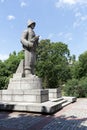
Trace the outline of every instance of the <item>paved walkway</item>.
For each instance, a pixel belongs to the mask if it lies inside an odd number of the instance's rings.
[[[78,99],[77,102],[74,103],[67,106],[58,112],[53,115],[45,115],[29,113],[19,112],[0,112],[0,130],[87,130],[87,99]]]

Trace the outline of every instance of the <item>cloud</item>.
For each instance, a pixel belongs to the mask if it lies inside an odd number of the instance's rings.
[[[55,34],[51,33],[50,33],[47,38],[48,39],[49,39],[53,38]]]
[[[20,6],[23,7],[27,6],[28,5],[24,2],[21,2]]]
[[[63,32],[59,32],[61,33],[58,33],[58,37],[62,37],[64,33]]]
[[[76,20],[74,21],[73,26],[74,28],[78,27],[85,22],[86,22],[87,18],[87,15],[85,14],[80,13],[82,12],[76,12],[75,15]]]
[[[58,36],[58,39],[60,39],[65,42],[69,42],[72,41],[72,33],[68,32],[59,32],[57,36]]]
[[[2,4],[5,0],[0,0]]]
[[[71,41],[72,39],[72,33],[65,33],[64,37],[66,41]]]
[[[81,17],[81,21],[83,21],[87,20],[87,15],[85,15]]]
[[[86,39],[87,41],[87,32],[85,32],[84,35],[84,39]]]
[[[81,23],[80,22],[79,20],[75,21],[73,24],[73,28],[79,27]]]
[[[50,33],[47,38],[48,39],[50,39],[54,41],[56,40],[66,42],[66,43],[72,41],[73,37],[72,39],[72,33],[70,32],[59,32],[58,34],[56,33]]]
[[[16,19],[14,18],[16,17],[12,15],[8,15],[7,18],[9,21]]]
[[[2,55],[4,54],[0,54],[0,60],[4,61],[4,60],[8,59],[9,55],[6,54]]]
[[[80,12],[76,12],[75,15],[75,17],[77,17],[81,16],[81,13]]]
[[[82,6],[82,5],[87,6],[87,0],[58,0],[55,4],[56,7],[59,8],[66,6],[73,6],[77,5]]]

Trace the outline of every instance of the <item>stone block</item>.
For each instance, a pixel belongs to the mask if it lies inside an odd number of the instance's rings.
[[[55,88],[53,89],[48,89],[49,93],[49,99],[53,99],[60,98],[62,96],[61,89],[59,88]]]
[[[2,95],[2,90],[0,90],[0,95]]]
[[[16,95],[17,94],[13,95],[10,96],[12,96],[12,100],[10,101],[17,102],[23,102],[24,101],[23,96],[24,95],[18,95],[20,94]]]
[[[34,103],[38,102],[36,99],[36,95],[24,95],[24,100],[23,98],[24,102]]]
[[[24,91],[20,89],[15,90],[14,88],[12,91],[13,96],[14,95],[23,95],[24,93]]]
[[[12,90],[2,90],[2,95],[8,95],[12,94]]]
[[[12,101],[12,99],[11,95],[4,95],[3,93],[2,97],[2,101],[8,101],[6,102],[11,101]]]
[[[71,97],[63,96],[63,98],[69,102],[73,102],[71,103],[76,102],[77,98],[75,97]]]
[[[20,105],[16,104],[15,103],[13,110],[20,111],[27,111],[26,105],[24,105],[18,104]]]
[[[8,89],[25,89],[23,90],[28,89],[41,89],[42,87],[42,80],[40,78],[34,77],[30,78],[32,77],[28,77],[16,78],[13,77],[12,80],[11,78],[8,86]]]
[[[16,89],[11,90],[7,89],[9,90],[2,90],[1,92],[2,94],[0,96],[2,97],[0,97],[2,101],[8,101],[17,102],[21,102],[36,103],[41,103],[47,101],[48,101],[48,90],[39,89],[33,90],[34,89],[30,90],[20,90],[22,89],[14,90]]]

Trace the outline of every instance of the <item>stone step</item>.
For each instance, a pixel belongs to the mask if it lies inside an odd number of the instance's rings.
[[[52,100],[50,101],[55,102],[56,102],[60,104],[63,104],[67,102],[68,101],[62,98],[61,100],[56,100],[58,99]]]
[[[65,98],[61,97],[56,99],[51,99],[52,102],[56,102],[60,101],[64,99]]]
[[[42,103],[32,103],[18,102],[7,102],[1,101],[0,104],[0,110],[5,110],[16,111],[20,111],[33,112],[37,112],[41,113],[52,114],[56,112],[62,108],[62,104],[58,102],[53,102],[49,101]]]
[[[77,98],[75,97],[71,97],[63,96],[64,99],[72,103],[75,102],[76,102]]]
[[[63,102],[62,107],[64,107],[68,105],[72,103],[68,101],[64,103]]]
[[[57,102],[63,106],[61,107],[64,107],[70,104],[74,101],[77,101],[75,99],[77,98],[73,97],[61,97],[61,98],[50,100],[53,102]]]
[[[71,103],[73,103],[73,101],[76,101],[76,98],[72,97],[63,97],[61,98],[56,99],[49,101],[48,101],[41,103],[35,103],[21,102],[14,102],[4,101],[0,101],[0,110],[4,110],[8,111],[6,110],[16,111],[20,111],[33,112],[44,113],[48,114],[52,114],[58,111],[64,107],[70,104]]]

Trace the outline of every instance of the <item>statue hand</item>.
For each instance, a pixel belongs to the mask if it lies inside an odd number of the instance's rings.
[[[28,45],[29,47],[33,47],[33,42],[29,42]]]
[[[39,36],[35,36],[33,39],[33,41],[35,41],[39,40]]]
[[[39,40],[39,36],[36,36],[36,40]]]

